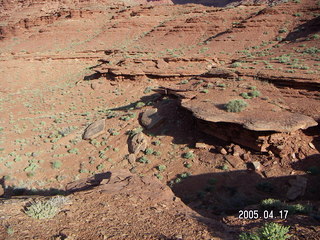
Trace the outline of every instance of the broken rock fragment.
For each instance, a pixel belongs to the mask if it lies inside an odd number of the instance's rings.
[[[4,193],[4,189],[0,184],[0,197],[4,195],[5,191]]]
[[[293,179],[289,180],[289,183],[291,186],[288,191],[287,194],[287,198],[290,200],[294,200],[299,197],[304,195],[307,185],[307,178],[300,176],[296,176],[296,179]]]
[[[137,134],[129,141],[129,151],[132,153],[136,154],[140,152],[140,151],[144,151],[147,148],[148,144],[148,140],[146,135],[141,132]]]
[[[160,124],[164,121],[164,117],[158,114],[157,109],[153,108],[155,109],[149,109],[145,111],[142,115],[141,119],[141,123],[145,128],[150,129]]]
[[[83,139],[88,140],[94,139],[95,138],[105,133],[106,132],[105,119],[101,119],[93,123],[87,127],[83,135]]]

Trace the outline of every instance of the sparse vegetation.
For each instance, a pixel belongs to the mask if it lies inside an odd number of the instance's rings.
[[[194,153],[192,152],[186,152],[188,153],[184,153],[182,156],[183,158],[188,159],[194,158]]]
[[[233,112],[235,113],[243,111],[248,105],[245,101],[241,100],[232,100],[228,102],[225,106],[226,110],[229,112]]]
[[[234,68],[241,67],[242,66],[241,62],[235,62],[231,64],[231,67]]]
[[[30,203],[26,206],[24,210],[25,214],[29,216],[30,217],[37,219],[43,219],[52,218],[59,212],[59,208],[69,200],[65,197],[59,196],[58,197],[54,197],[48,200],[37,200]]]
[[[52,166],[53,169],[60,169],[62,165],[61,161],[56,161],[52,162],[51,166]]]
[[[256,231],[257,232],[251,233],[244,233],[240,234],[240,240],[285,240],[289,238],[291,236],[287,233],[289,232],[289,227],[286,227],[276,223],[270,222],[272,223],[267,223]]]

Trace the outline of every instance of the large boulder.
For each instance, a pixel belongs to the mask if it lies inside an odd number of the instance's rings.
[[[140,152],[140,151],[144,151],[147,148],[148,144],[148,140],[146,135],[141,132],[137,134],[133,136],[134,137],[130,139],[129,144],[129,151],[132,153],[136,154]]]
[[[105,119],[101,119],[89,125],[86,129],[83,135],[83,139],[88,140],[94,139],[95,138],[105,133],[106,133],[106,126]]]
[[[154,109],[149,109],[145,111],[142,115],[141,120],[141,124],[147,129],[151,129],[160,124],[164,121],[164,117],[158,114],[157,109],[153,108]]]

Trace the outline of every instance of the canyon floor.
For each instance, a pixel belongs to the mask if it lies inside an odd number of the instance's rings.
[[[239,239],[239,234],[257,229],[267,222],[275,222],[289,227],[290,239],[320,239],[320,133],[318,124],[320,120],[320,2],[315,0],[261,1],[222,1],[218,7],[167,1],[116,1],[112,0],[82,1],[4,1],[0,5],[0,178],[0,239]],[[43,201],[59,202],[54,217],[38,219],[27,214],[28,206]],[[234,99],[243,104],[241,111],[232,113],[225,105]],[[281,201],[281,205],[266,206],[266,198]],[[241,210],[248,214],[258,210],[259,218],[243,217]],[[279,212],[288,209],[290,214],[284,217]]]

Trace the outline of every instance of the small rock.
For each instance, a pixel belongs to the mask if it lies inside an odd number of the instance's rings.
[[[245,153],[245,151],[238,145],[234,145],[232,149],[233,151],[233,156],[239,156]]]
[[[310,142],[309,144],[310,148],[315,149],[315,148],[314,144]]]
[[[255,162],[251,162],[247,164],[248,169],[254,170],[257,171],[261,170],[261,163],[257,161],[253,161]]]
[[[208,144],[202,143],[196,143],[195,146],[195,148],[200,149],[205,149],[206,150],[210,149],[210,146],[206,145]]]
[[[0,197],[4,195],[5,192],[3,186],[0,185]]]
[[[95,82],[91,84],[91,88],[94,90],[98,88],[98,83]]]
[[[291,186],[288,191],[287,194],[287,198],[290,200],[294,200],[300,196],[302,196],[306,193],[305,192],[307,185],[307,178],[300,176],[296,176],[296,179],[293,179],[289,180],[289,183]]]
[[[223,155],[227,155],[228,153],[226,149],[225,148],[221,148],[220,151],[221,154]]]
[[[244,161],[250,161],[251,159],[250,154],[248,153],[243,153],[245,154],[241,154],[243,155],[241,156]]]
[[[149,109],[147,110],[142,114],[141,121],[142,124],[145,128],[150,129],[160,124],[164,121],[164,117],[160,116],[157,111],[157,109],[153,108],[155,109]]]
[[[238,169],[243,167],[244,165],[244,164],[240,157],[236,156],[228,155],[226,156],[225,157],[225,158],[227,161],[233,168]]]
[[[136,158],[135,154],[129,154],[127,158],[129,163],[132,164],[134,164],[136,160]]]
[[[106,132],[105,125],[105,119],[101,119],[93,123],[87,127],[83,135],[83,139],[88,140],[93,139],[101,135]]]
[[[147,136],[141,132],[137,134],[129,141],[129,148],[130,152],[136,154],[140,152],[140,151],[144,151],[147,148],[148,144]]]

